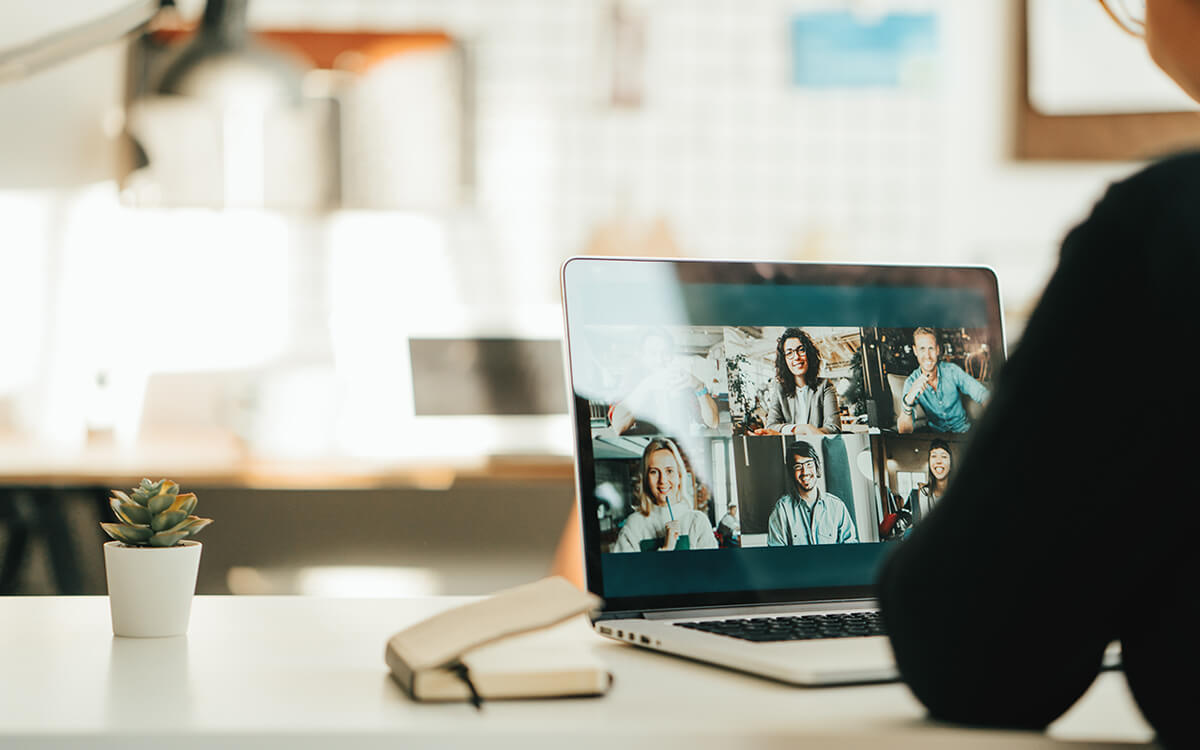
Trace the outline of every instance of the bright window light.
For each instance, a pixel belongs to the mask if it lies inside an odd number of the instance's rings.
[[[0,313],[9,324],[0,328],[0,395],[15,394],[18,422],[31,428],[44,440],[71,445],[83,439],[85,426],[101,411],[97,407],[98,384],[105,383],[103,418],[125,440],[135,435],[147,377],[159,373],[250,369],[276,360],[289,344],[295,304],[289,282],[295,277],[289,232],[292,228],[286,216],[252,211],[162,210],[122,208],[115,183],[100,183],[73,190],[0,193],[0,217],[5,223],[6,241],[0,249]]]
[[[151,372],[234,369],[267,363],[283,351],[289,331],[288,228],[283,216],[249,211],[119,209],[115,191],[81,201],[71,216],[64,238],[66,258],[63,319],[71,325],[81,347],[91,350],[98,365],[116,367],[132,361]]]
[[[44,251],[51,222],[52,206],[42,195],[0,191],[0,219],[3,223],[5,237],[0,246],[0,320],[5,321],[0,327],[0,396],[37,379],[39,357],[44,354],[41,347],[44,340],[48,265]]]
[[[432,596],[440,593],[439,577],[430,569],[415,567],[331,566],[301,568],[297,573],[298,594],[313,596],[364,598],[383,598]]]
[[[331,331],[336,371],[345,388],[346,398],[337,431],[338,445],[347,455],[380,458],[404,454],[413,438],[407,422],[413,412],[412,381],[408,344],[410,331],[447,304],[446,290],[453,288],[450,271],[440,259],[446,259],[446,236],[440,223],[417,215],[391,214],[385,215],[353,212],[336,217],[330,227],[331,245],[339,248],[331,259]]]
[[[228,572],[227,581],[232,593],[245,595],[288,594],[345,598],[385,598],[434,596],[442,593],[441,579],[433,570],[420,567],[390,566],[316,566],[285,570],[235,566]]]

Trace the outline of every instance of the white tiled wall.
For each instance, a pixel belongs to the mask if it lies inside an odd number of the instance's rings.
[[[998,268],[1016,330],[1052,267],[1058,242],[1109,182],[1137,167],[1130,164],[1022,164],[1011,160],[1017,0],[748,0],[741,1],[643,0],[619,5],[644,24],[641,106],[629,108],[609,104],[613,1],[605,0],[362,0],[335,4],[289,0],[259,0],[254,11],[263,25],[318,23],[379,28],[444,27],[469,43],[474,57],[478,182],[475,202],[451,223],[447,252],[460,277],[462,298],[506,304],[515,299],[554,302],[556,264],[570,254],[587,251],[606,227],[636,240],[658,225],[668,228],[674,246],[684,255],[750,257],[986,263]],[[801,91],[788,84],[788,20],[797,12],[825,8],[931,10],[939,13],[941,57],[931,85],[903,91]]]
[[[458,320],[468,327],[554,334],[558,263],[597,246],[597,237],[632,238],[614,247],[636,254],[646,236],[695,256],[875,261],[984,263],[997,267],[1014,333],[1052,268],[1059,240],[1110,181],[1137,168],[1134,164],[1026,164],[1010,160],[1016,0],[643,0],[622,5],[644,24],[640,106],[614,106],[610,96],[612,2],[600,0],[256,0],[251,3],[252,26],[447,30],[467,43],[474,63],[475,197],[456,211],[430,216],[360,212],[282,219],[279,254],[289,268],[276,271],[242,263],[231,246],[206,255],[206,294],[220,298],[223,274],[230,292],[253,287],[258,272],[265,289],[287,288],[290,322],[285,340],[254,347],[309,361],[330,354],[329,332],[346,313],[387,321],[389,335],[403,337],[403,326]],[[197,227],[193,234],[238,243],[237,216],[219,213],[175,215],[119,207],[114,188],[92,184],[112,157],[98,134],[117,97],[105,81],[120,73],[120,50],[108,49],[0,91],[0,222],[10,230],[0,247],[0,284],[22,290],[30,328],[5,330],[3,384],[53,381],[46,369],[68,355],[48,349],[81,333],[60,330],[55,306],[72,299],[81,308],[102,308],[111,289],[167,286],[186,296],[194,277],[171,273],[145,258],[159,258],[160,225]],[[789,85],[789,19],[798,11],[828,7],[933,9],[940,18],[940,58],[934,81],[922,88],[893,91],[801,91]],[[105,270],[101,284],[63,284],[82,272],[65,265],[80,260]],[[51,121],[55,127],[37,128],[28,119]]]

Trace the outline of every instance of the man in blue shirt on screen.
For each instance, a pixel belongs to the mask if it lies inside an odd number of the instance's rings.
[[[768,546],[781,546],[856,543],[858,539],[853,519],[843,501],[833,494],[820,491],[817,480],[820,476],[820,462],[815,448],[807,442],[798,439],[788,450],[789,472],[795,478],[792,491],[778,499],[768,519]]]
[[[897,421],[897,430],[901,433],[911,433],[914,429],[914,411],[917,403],[924,409],[930,430],[947,433],[962,433],[970,431],[971,421],[962,403],[962,394],[983,406],[989,396],[988,390],[956,364],[939,361],[938,337],[933,329],[922,327],[915,330],[913,336],[914,353],[920,366],[908,376],[903,389],[902,412]]]

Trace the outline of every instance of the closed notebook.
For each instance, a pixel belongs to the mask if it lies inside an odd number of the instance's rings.
[[[553,626],[600,607],[601,599],[578,589],[560,577],[551,577],[440,613],[390,637],[384,656],[394,678],[416,700],[445,701],[596,695],[606,692],[611,679],[605,667],[568,632]]]

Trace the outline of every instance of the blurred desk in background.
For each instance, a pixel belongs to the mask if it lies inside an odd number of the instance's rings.
[[[0,433],[0,485],[94,486],[119,487],[131,486],[144,478],[168,477],[190,487],[216,486],[267,489],[345,489],[409,487],[427,489],[446,489],[458,479],[571,479],[574,467],[570,456],[468,456],[415,459],[368,459],[330,456],[324,457],[281,458],[257,455],[232,433],[215,430],[206,432],[166,433],[146,437],[133,445],[120,445],[111,441],[89,441],[77,449],[40,445],[26,436]]]
[[[127,447],[108,440],[94,440],[76,449],[45,447],[22,435],[0,432],[0,593],[103,593],[103,567],[99,554],[104,537],[97,523],[109,519],[108,497],[112,488],[130,488],[143,478],[170,477],[189,489],[202,489],[200,514],[218,521],[204,536],[209,541],[198,589],[202,593],[237,593],[229,575],[236,570],[254,593],[303,593],[296,574],[305,568],[346,566],[408,574],[414,571],[435,582],[433,593],[480,593],[547,573],[574,498],[572,459],[553,455],[453,457],[384,460],[335,457],[283,458],[257,455],[228,431],[163,432]],[[31,591],[27,583],[44,557],[47,584]]]

